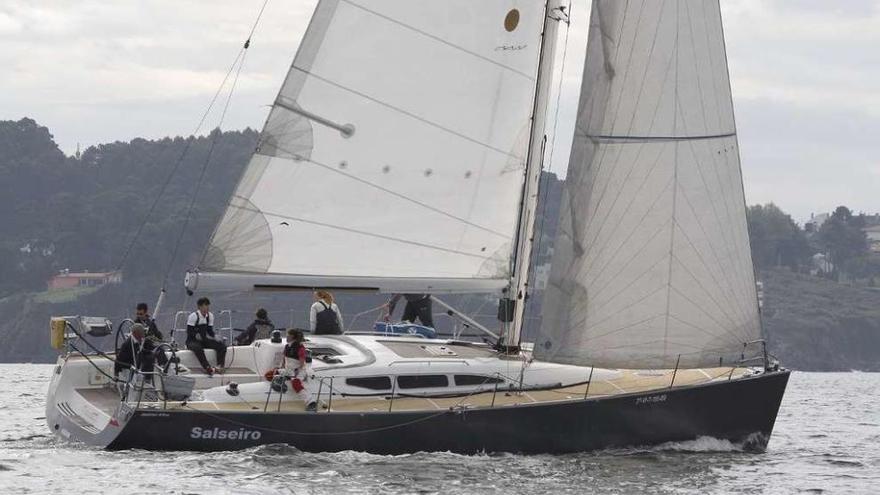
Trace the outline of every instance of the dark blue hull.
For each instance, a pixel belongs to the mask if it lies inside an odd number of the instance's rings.
[[[382,454],[398,454],[422,451],[448,451],[467,454],[482,452],[506,452],[532,454],[577,452],[617,447],[651,445],[674,441],[684,441],[706,436],[738,442],[749,442],[751,447],[762,449],[769,440],[789,375],[789,371],[775,371],[747,378],[648,392],[572,401],[489,408],[425,412],[315,413],[203,412],[189,410],[163,411],[137,411],[110,445],[109,449],[129,449],[215,451],[241,449],[264,444],[285,443],[304,451],[321,452],[351,450]]]

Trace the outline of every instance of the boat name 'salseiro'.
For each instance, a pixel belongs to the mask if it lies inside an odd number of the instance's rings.
[[[226,430],[215,427],[211,429],[196,427],[191,428],[190,438],[196,439],[237,440],[259,440],[263,434],[257,430],[249,430],[244,428],[240,428],[236,430]]]

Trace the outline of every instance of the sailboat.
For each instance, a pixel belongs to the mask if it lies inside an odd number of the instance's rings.
[[[228,349],[226,374],[202,375],[191,351],[171,348],[167,352],[184,366],[156,372],[151,385],[138,370],[123,384],[112,376],[113,356],[84,351],[91,319],[55,320],[60,355],[47,394],[47,424],[58,436],[110,449],[227,450],[281,442],[305,451],[356,450],[390,455],[417,451],[558,453],[689,440],[706,435],[763,449],[769,440],[789,376],[765,351],[750,247],[719,0],[593,1],[574,135],[540,328],[529,328],[524,313],[532,282],[531,264],[557,35],[568,14],[555,1],[515,0],[320,0],[261,134],[259,144],[211,238],[199,267],[186,274],[186,289],[195,294],[228,291],[328,289],[341,292],[453,294],[492,294],[498,297],[498,328],[483,328],[498,339],[489,344],[352,330],[343,335],[307,335],[313,362],[307,386],[321,407],[310,413],[284,380],[263,378],[278,364],[284,345],[277,336]]]

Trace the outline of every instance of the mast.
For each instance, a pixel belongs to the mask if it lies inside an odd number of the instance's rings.
[[[525,303],[528,296],[530,270],[540,177],[543,169],[543,159],[545,147],[545,125],[549,92],[551,86],[556,42],[557,21],[551,14],[557,8],[558,0],[548,0],[545,4],[544,20],[530,133],[517,231],[517,237],[512,261],[513,267],[508,293],[500,300],[498,316],[507,326],[500,343],[501,347],[509,351],[516,351],[519,347],[523,327]]]

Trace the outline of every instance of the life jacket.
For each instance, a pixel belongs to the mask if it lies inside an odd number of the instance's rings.
[[[214,337],[213,331],[211,330],[212,322],[210,321],[212,316],[209,311],[208,315],[203,316],[200,311],[196,311],[196,323],[194,326],[194,332],[193,339],[196,335],[200,335],[202,340],[206,340],[208,336]]]
[[[315,334],[319,335],[334,334],[342,334],[340,326],[337,313],[333,310],[332,305],[328,305],[322,301],[317,301],[325,308],[316,314]]]
[[[307,364],[312,362],[311,352],[301,343],[295,344],[286,344],[284,348],[284,355],[286,359],[294,361],[300,361],[300,349],[304,350],[303,351],[304,359]]]
[[[291,384],[295,392],[299,393],[305,388],[303,382],[308,379],[311,357],[309,352],[301,342],[296,344],[286,344],[284,349],[285,363],[285,367],[290,371],[299,370],[299,376],[291,377]],[[300,363],[300,353],[304,358],[305,364],[303,368]]]

